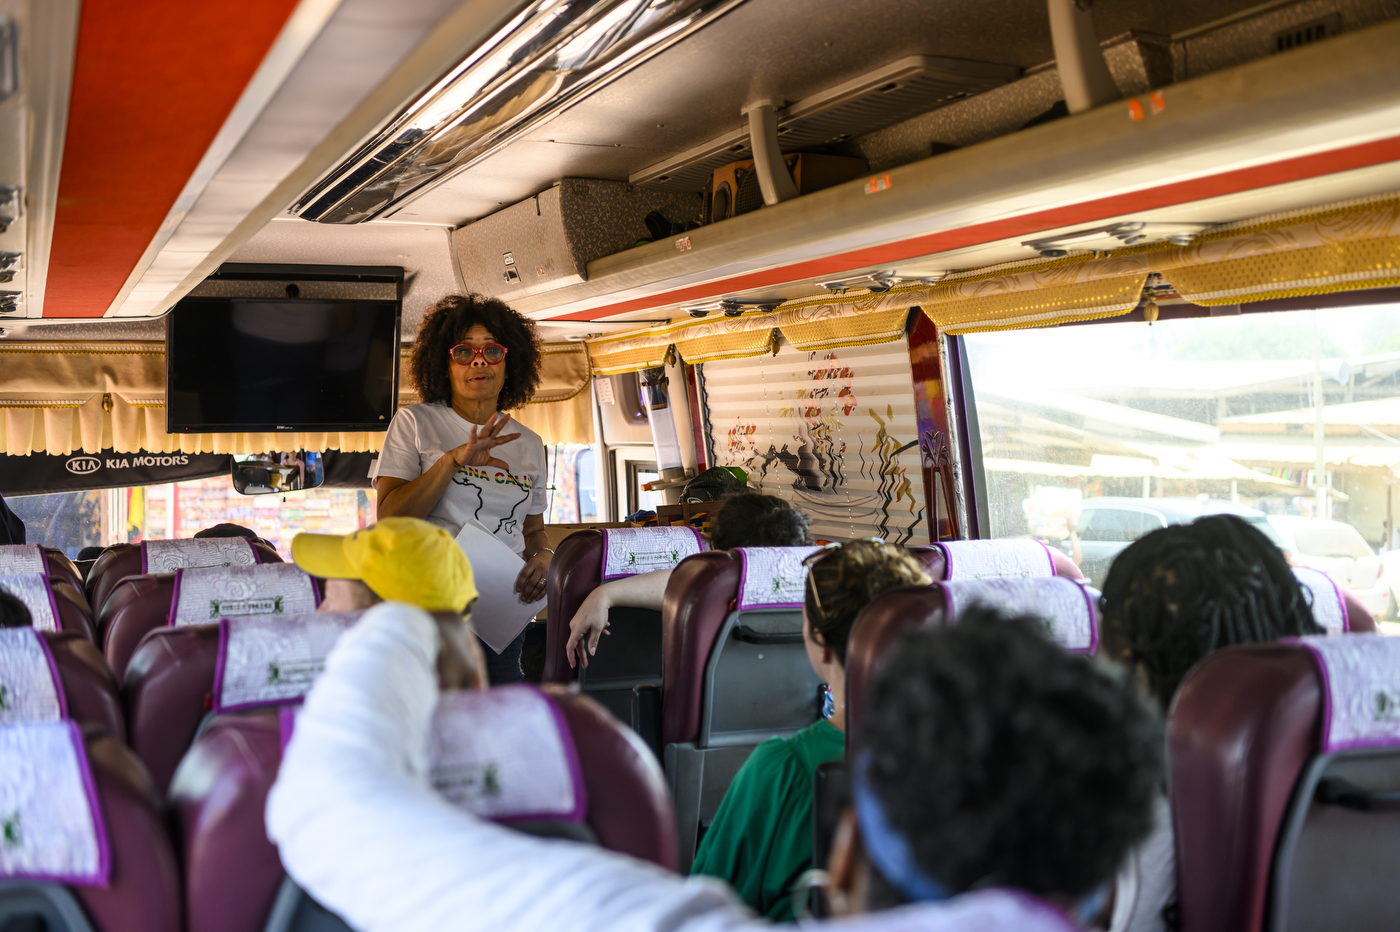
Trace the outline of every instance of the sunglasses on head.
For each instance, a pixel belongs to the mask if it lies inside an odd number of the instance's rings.
[[[877,537],[868,537],[855,539],[842,543],[830,543],[804,557],[801,563],[809,569],[806,576],[806,586],[812,597],[813,604],[817,611],[820,618],[824,619],[825,615],[813,577],[811,568],[833,553],[848,545],[870,543],[881,545],[885,544],[884,539]]]
[[[489,343],[479,348],[467,343],[454,345],[448,352],[453,362],[464,366],[472,364],[478,354],[490,365],[497,365],[504,361],[508,351],[507,347],[498,343]]]

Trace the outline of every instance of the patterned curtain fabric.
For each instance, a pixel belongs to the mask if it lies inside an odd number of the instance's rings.
[[[171,434],[165,432],[165,348],[162,342],[112,341],[74,342],[0,342],[0,452],[21,456],[34,452],[68,455],[77,451],[93,453],[109,448],[117,452],[225,453],[306,449],[351,452],[378,451],[384,434],[375,432],[237,433]],[[586,350],[576,344],[545,344],[543,381],[535,399],[516,416],[542,434],[547,443],[589,442],[593,431],[587,390],[591,377]],[[407,355],[402,358],[400,405],[416,402]]]

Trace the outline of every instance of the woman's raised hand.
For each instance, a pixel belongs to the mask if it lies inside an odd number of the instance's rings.
[[[492,451],[496,447],[514,440],[522,436],[520,432],[503,435],[499,433],[508,420],[508,416],[496,412],[482,426],[473,425],[469,442],[451,450],[450,454],[459,467],[468,466],[486,466],[509,470],[508,464],[492,455]]]

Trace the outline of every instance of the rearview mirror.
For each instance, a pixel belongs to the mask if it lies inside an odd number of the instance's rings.
[[[325,481],[321,452],[291,451],[238,455],[234,455],[231,469],[232,481],[236,492],[245,495],[277,494],[319,487]]]

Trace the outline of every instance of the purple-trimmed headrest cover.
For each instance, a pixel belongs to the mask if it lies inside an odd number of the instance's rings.
[[[286,704],[302,699],[325,668],[325,659],[341,634],[355,623],[363,613],[312,612],[289,616],[255,616],[220,620],[219,645],[214,687],[214,712],[220,713],[261,706]]]
[[[76,725],[68,721],[13,724],[0,728],[0,826],[0,878],[17,878],[88,886],[107,886],[110,874],[110,848],[82,736]]]
[[[66,703],[52,655],[42,634],[30,627],[0,629],[0,726],[23,722],[57,721],[66,717]]]
[[[0,545],[0,576],[9,575],[38,573],[48,576],[48,565],[41,547],[37,545]]]
[[[436,790],[452,802],[481,817],[500,822],[539,820],[583,822],[587,809],[585,791],[572,735],[556,705],[534,686],[523,684],[497,687],[487,691],[464,691],[442,695],[435,710],[430,751],[430,780]]]
[[[1345,600],[1335,581],[1327,574],[1319,570],[1306,567],[1293,567],[1293,573],[1309,597],[1314,621],[1331,636],[1349,631],[1349,619]]]
[[[173,626],[209,624],[223,617],[239,617],[255,615],[282,616],[313,612],[319,603],[319,596],[311,577],[293,563],[181,569],[176,572],[169,622]]]
[[[804,600],[807,568],[803,564],[803,559],[820,547],[771,547],[737,548],[742,560],[741,582],[735,606],[739,610],[801,607]]]
[[[606,528],[602,530],[604,546],[601,579],[608,580],[660,570],[673,568],[683,559],[706,549],[699,531],[687,526],[638,528]]]
[[[1283,639],[1309,649],[1317,663],[1323,682],[1325,703],[1322,744],[1324,754],[1354,748],[1400,746],[1400,639],[1378,634],[1358,634],[1346,637],[1313,636]]]
[[[436,790],[451,802],[480,817],[503,823],[541,820],[583,822],[587,814],[587,798],[572,734],[554,702],[529,683],[495,687],[487,691],[464,691],[441,694],[434,713],[430,750],[429,779]],[[280,738],[284,752],[292,738],[301,707],[286,706],[278,710]]]
[[[46,573],[30,573],[0,576],[0,588],[17,597],[30,610],[32,627],[39,631],[55,632],[60,630],[59,612],[49,579]]]
[[[164,573],[186,568],[204,567],[249,566],[260,564],[260,557],[249,539],[241,537],[228,538],[151,540],[141,542],[142,573]]]
[[[970,580],[990,578],[1031,578],[1052,577],[1056,575],[1056,568],[1048,547],[1040,541],[1030,538],[1013,538],[1009,539],[951,541],[934,544],[944,553],[946,564],[946,580]]]
[[[1031,615],[1043,620],[1052,639],[1071,652],[1094,653],[1098,645],[1097,616],[1093,591],[1075,581],[1059,577],[1045,578],[990,578],[975,580],[955,580],[938,584],[946,591],[949,613],[955,621],[967,608],[979,603],[989,605],[1011,615]]]

